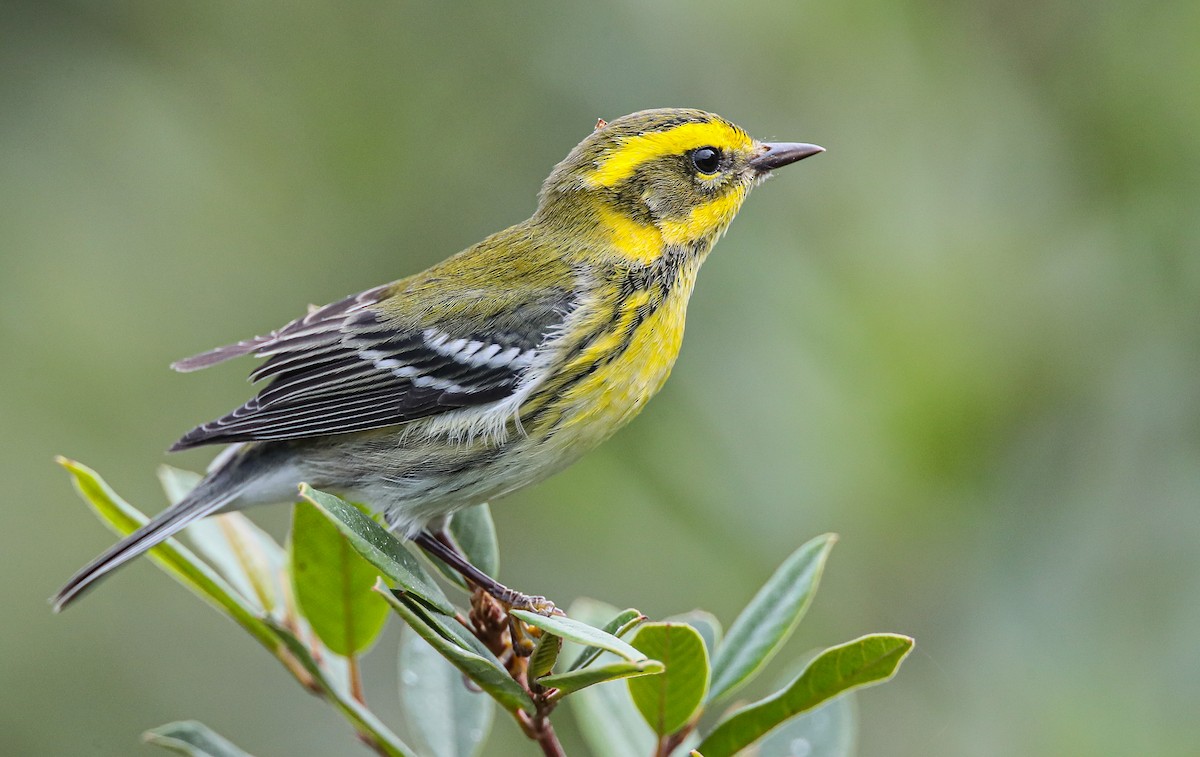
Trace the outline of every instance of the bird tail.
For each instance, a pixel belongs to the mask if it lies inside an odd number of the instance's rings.
[[[174,535],[193,522],[219,510],[237,497],[243,487],[227,488],[214,492],[213,482],[209,480],[202,483],[182,500],[168,508],[139,529],[127,536],[76,572],[51,600],[54,612],[59,612],[107,574]]]

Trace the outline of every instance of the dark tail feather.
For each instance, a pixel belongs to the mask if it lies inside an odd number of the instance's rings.
[[[218,510],[237,496],[238,490],[222,492],[214,497],[203,484],[184,499],[161,513],[145,525],[126,537],[75,573],[51,600],[55,612],[59,612],[99,580],[117,568],[172,536],[193,522]]]
[[[179,372],[190,372],[198,370],[253,352],[273,338],[274,334],[256,337],[238,343],[213,349],[203,353],[176,361],[170,367]]]

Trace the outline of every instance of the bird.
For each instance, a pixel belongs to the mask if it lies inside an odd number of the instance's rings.
[[[545,598],[517,593],[470,565],[444,536],[452,513],[537,483],[566,467],[628,423],[664,385],[680,350],[686,311],[699,268],[751,192],[777,169],[824,151],[815,144],[760,141],[723,117],[698,109],[660,107],[599,123],[544,180],[534,215],[421,272],[314,309],[274,331],[178,361],[171,367],[186,374],[247,354],[264,359],[249,376],[263,388],[236,410],[187,432],[169,451],[226,444],[192,492],[78,570],[50,601],[58,612],[100,579],[202,517],[263,504],[293,501],[300,482],[366,503],[395,534],[410,539],[510,607],[545,607]]]

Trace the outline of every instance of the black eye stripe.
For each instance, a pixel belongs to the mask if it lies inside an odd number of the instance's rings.
[[[720,167],[721,159],[721,154],[720,150],[714,147],[707,146],[695,149],[690,154],[691,159],[693,164],[698,171],[708,174],[716,173]]]

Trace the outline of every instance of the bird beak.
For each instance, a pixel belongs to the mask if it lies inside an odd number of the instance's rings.
[[[767,142],[760,144],[759,153],[749,161],[749,165],[761,172],[766,172],[798,161],[811,156],[824,152],[824,148],[813,144],[801,143],[778,143]]]

